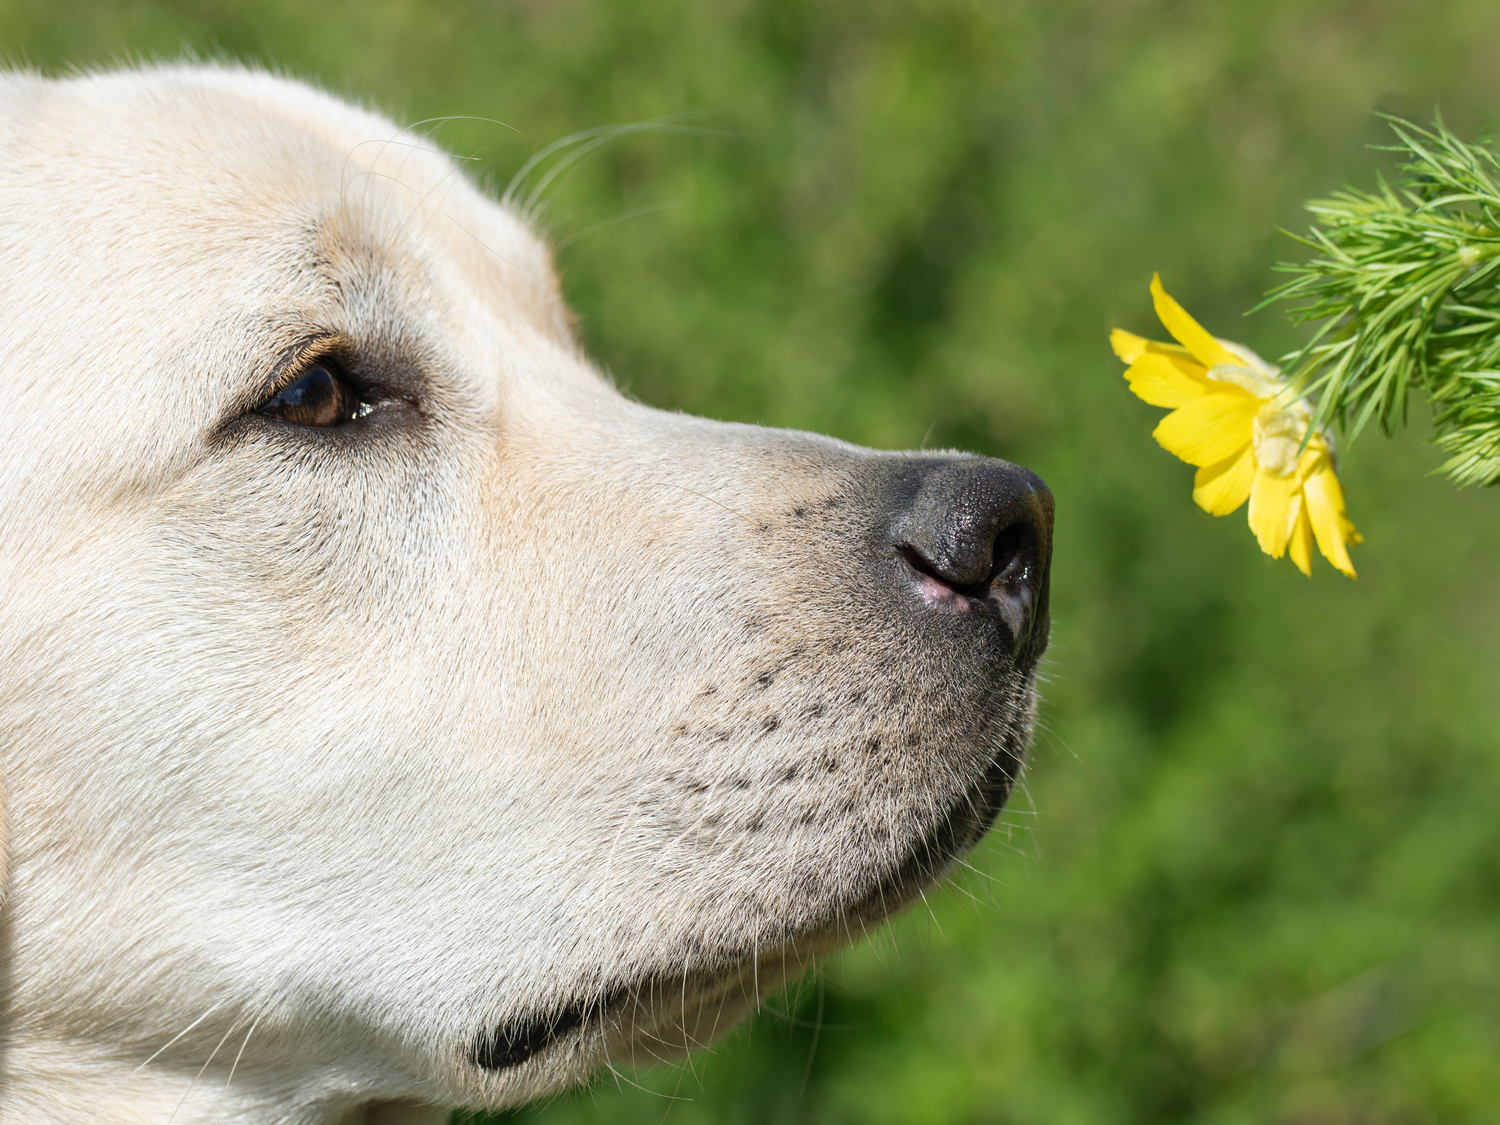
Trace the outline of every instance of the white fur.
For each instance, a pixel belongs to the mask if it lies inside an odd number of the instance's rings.
[[[969,722],[970,688],[883,620],[856,587],[853,500],[871,454],[827,439],[662,414],[621,398],[575,344],[545,244],[419,135],[301,85],[243,69],[167,67],[69,78],[0,77],[0,537],[0,761],[10,869],[0,921],[0,1121],[9,1122],[377,1122],[428,1106],[508,1106],[570,1084],[602,1065],[666,1057],[713,1038],[763,994],[909,896],[888,881],[916,840],[949,817],[1002,741],[1025,742],[1031,683],[981,692],[994,721]],[[287,358],[317,334],[338,334],[375,368],[417,380],[417,405],[364,440],[334,444],[250,414]],[[580,1034],[509,1070],[483,1071],[466,1054],[475,1034],[594,993],[606,1002]]]

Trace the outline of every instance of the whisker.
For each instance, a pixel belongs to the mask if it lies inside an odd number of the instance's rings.
[[[355,151],[367,145],[380,144],[387,148],[392,146],[428,152],[436,156],[446,156],[462,164],[477,161],[477,156],[462,157],[444,153],[436,148],[418,143],[389,138],[384,140],[374,139],[359,142],[351,147],[346,154],[340,173],[340,205],[347,204],[347,190],[362,176],[377,176],[373,169],[366,169],[356,172],[353,176],[349,176],[349,163]]]
[[[732,136],[732,133],[684,126],[677,123],[705,116],[708,111],[692,111],[687,113],[672,115],[650,121],[598,127],[575,132],[550,143],[529,158],[514,175],[501,196],[501,203],[512,204],[517,190],[536,167],[557,152],[604,135],[615,137],[637,132],[650,131],[708,136]]]
[[[525,136],[519,128],[497,119],[476,115],[453,114],[427,118],[404,126],[402,131],[413,130],[427,124],[434,124],[433,129],[429,130],[426,135],[431,136],[441,124],[445,124],[452,121],[463,120],[476,121],[499,126],[510,130],[520,136]]]
[[[925,893],[924,889],[918,887],[918,893],[921,898],[933,925],[937,930],[942,940],[946,943],[947,941],[946,935],[942,928],[939,920]]]
[[[1002,880],[991,873],[980,869],[965,859],[958,859],[958,865],[973,874],[1007,890],[1017,891],[1017,887]]]
[[[393,244],[400,237],[413,216],[417,215],[435,192],[440,188],[449,185],[451,179],[460,173],[462,165],[456,163],[451,169],[425,192],[421,196],[413,206],[392,237]],[[442,208],[439,203],[438,209]]]
[[[645,1093],[658,1097],[666,1098],[670,1100],[684,1100],[691,1101],[691,1098],[677,1098],[673,1095],[668,1095],[656,1090],[651,1089],[623,1076],[614,1065],[606,1061],[605,1066],[615,1078],[618,1083],[622,1081],[631,1086]]]
[[[633,208],[606,219],[600,220],[576,230],[558,242],[554,251],[559,252],[589,234],[627,220],[647,214],[676,208],[681,205],[673,200]]]
[[[521,210],[530,222],[539,223],[551,201],[542,198],[547,189],[557,177],[561,176],[552,192],[552,198],[556,198],[583,167],[582,161],[589,155],[627,133],[645,131],[697,135],[720,135],[713,131],[691,128],[674,127],[656,128],[649,125],[639,128],[627,128],[608,136],[601,137],[580,145],[555,163],[533,188]]]
[[[638,130],[625,128],[580,144],[565,156],[561,158],[543,175],[532,189],[520,211],[532,221],[537,221],[542,211],[541,198],[546,189],[559,175],[576,166],[584,157],[624,135]]]
[[[660,482],[672,487],[676,487],[693,494],[718,506],[742,519],[763,531],[769,530],[767,526],[709,496],[676,482],[666,481],[668,482]]]
[[[453,114],[431,117],[400,126],[400,130],[395,137],[385,139],[371,138],[353,145],[346,153],[344,167],[341,171],[341,189],[346,185],[343,174],[347,169],[348,161],[359,148],[372,144],[397,145],[413,149],[424,149],[440,155],[441,151],[435,146],[399,140],[401,134],[414,132],[424,125],[433,125],[421,135],[430,139],[442,124],[460,120],[478,121],[508,129],[519,136],[524,135],[519,128],[497,119],[476,115]],[[478,157],[456,158],[463,161],[473,160]]]
[[[678,1097],[684,1079],[689,1070],[686,1066],[678,1068],[678,1077],[676,1085],[674,1087],[672,1096],[674,1099]],[[665,1107],[661,1121],[664,1123],[674,1106],[670,1103]],[[700,1079],[699,1085],[700,1090],[704,1088]]]
[[[198,1072],[168,1119],[167,1125],[171,1125],[206,1070],[238,1024],[238,1019],[231,1024]]]
[[[117,1092],[158,1057],[199,1025],[222,1005],[222,1001],[215,1004],[145,1060],[91,1105],[69,1120],[65,1125],[74,1125],[90,1112],[101,1102]]]
[[[251,1036],[258,1025],[261,1017],[258,1015],[250,1026],[232,1065],[224,1087],[223,1092],[227,1092]]]
[[[488,252],[499,261],[515,268],[520,268],[517,264],[508,259],[486,243],[466,227],[444,211],[441,215],[461,231],[470,237],[475,243]],[[416,189],[387,174],[370,171],[363,173],[373,178],[388,179],[416,195]]]
[[[825,1000],[825,993],[824,982],[816,967],[813,972],[818,975],[817,983],[818,993],[818,1006],[814,1024],[812,1041],[809,1050],[808,1058],[799,1090],[797,1102],[801,1104],[813,1066],[822,1029],[822,1024]]]
[[[759,935],[757,931],[754,941],[752,952],[753,984],[755,999],[755,1010],[758,1015],[761,1008],[761,995],[758,980]]]

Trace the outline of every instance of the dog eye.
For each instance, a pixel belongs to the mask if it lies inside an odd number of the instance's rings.
[[[292,382],[279,390],[256,410],[260,413],[292,424],[327,428],[341,425],[368,412],[370,408],[332,365],[322,363],[308,369]]]

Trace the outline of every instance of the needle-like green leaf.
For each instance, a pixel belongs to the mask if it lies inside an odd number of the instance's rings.
[[[1500,482],[1500,157],[1484,142],[1470,144],[1455,137],[1437,117],[1430,130],[1384,114],[1398,141],[1388,149],[1401,155],[1400,174],[1393,185],[1382,180],[1374,192],[1348,188],[1308,205],[1318,224],[1298,241],[1313,250],[1310,261],[1276,266],[1291,278],[1271,292],[1263,305],[1286,300],[1294,320],[1319,324],[1315,337],[1285,364],[1303,391],[1318,402],[1317,425],[1336,423],[1352,442],[1373,418],[1387,434],[1407,418],[1408,396],[1416,389],[1433,407],[1437,444],[1451,456],[1442,469],[1459,485]]]

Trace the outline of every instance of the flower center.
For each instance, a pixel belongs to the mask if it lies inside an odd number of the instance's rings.
[[[1253,423],[1253,450],[1259,468],[1272,477],[1289,478],[1295,473],[1303,440],[1311,420],[1311,412],[1303,400],[1283,406],[1273,400],[1265,403],[1258,412]]]
[[[1242,362],[1238,364],[1221,364],[1210,367],[1206,373],[1210,379],[1238,386],[1259,398],[1272,398],[1286,389],[1286,382],[1280,378],[1280,367],[1267,363],[1251,350],[1232,341],[1218,339],[1218,343]]]
[[[1248,366],[1221,364],[1208,368],[1207,377],[1213,380],[1238,386],[1259,398],[1271,398],[1284,388],[1285,384],[1267,371]]]

